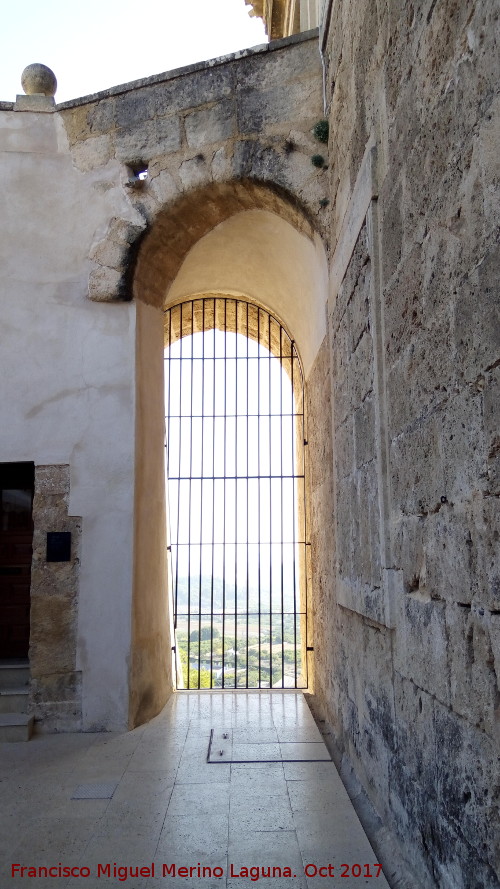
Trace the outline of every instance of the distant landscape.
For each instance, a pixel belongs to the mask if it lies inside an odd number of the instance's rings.
[[[178,578],[177,591],[177,619],[176,642],[182,667],[184,687],[259,687],[304,685],[301,678],[300,634],[301,628],[300,614],[293,615],[294,591],[283,591],[284,613],[281,612],[281,590],[274,591],[272,616],[270,612],[269,586],[261,588],[259,613],[259,590],[249,587],[248,614],[246,589],[238,589],[238,614],[234,613],[235,594],[234,583],[229,584],[219,577],[206,577],[201,577],[201,614],[199,609],[200,597],[200,576]],[[213,589],[213,612],[210,611]],[[188,598],[192,607],[188,615]],[[222,615],[225,602],[224,620]]]

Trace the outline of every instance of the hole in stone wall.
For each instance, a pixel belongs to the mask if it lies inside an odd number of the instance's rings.
[[[142,160],[138,160],[138,161],[128,164],[128,168],[130,177],[131,178],[137,181],[145,181],[148,176],[148,163]]]

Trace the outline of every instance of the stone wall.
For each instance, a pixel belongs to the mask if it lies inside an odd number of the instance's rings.
[[[492,2],[432,0],[421,4],[339,2],[329,4],[322,31],[327,77],[332,238],[329,334],[333,437],[335,556],[335,577],[316,600],[316,689],[346,761],[350,763],[373,805],[397,838],[420,886],[489,889],[500,885],[500,847],[498,831],[500,708],[499,490],[498,481],[500,326],[498,280],[499,166],[494,144],[499,144],[498,7]],[[312,522],[313,554],[324,578],[326,530]],[[330,494],[326,479],[312,488],[319,515],[327,513]],[[366,161],[371,144],[375,153],[371,185],[367,188]],[[324,381],[323,358],[313,372]]]
[[[310,163],[317,146],[310,130],[322,115],[323,97],[316,33],[311,32],[250,50],[130,84],[59,106],[75,167],[85,176],[90,188],[108,189],[119,181],[124,199],[123,213],[110,219],[107,230],[96,239],[91,252],[90,298],[101,301],[131,299],[134,250],[154,222],[168,248],[156,263],[164,290],[150,299],[161,306],[168,285],[173,280],[190,247],[229,215],[255,207],[279,211],[287,204],[287,216],[303,228],[308,222],[321,230],[324,213],[326,173]],[[137,179],[139,171],[147,171],[147,179]],[[239,182],[237,193],[227,184]],[[185,201],[188,194],[192,194],[192,207]],[[178,201],[182,212],[174,213]]]
[[[493,0],[424,0],[420,5],[389,0],[332,0],[324,5],[321,35],[330,136],[328,164],[314,167],[310,158],[322,150],[311,131],[324,112],[322,74],[315,36],[310,34],[79,99],[47,115],[1,108],[0,155],[6,196],[0,243],[5,281],[5,315],[13,334],[5,342],[5,363],[18,385],[15,400],[6,374],[10,422],[2,439],[2,460],[29,460],[37,464],[32,642],[33,696],[37,713],[57,728],[58,712],[78,726],[77,688],[81,671],[83,728],[124,728],[152,715],[170,689],[168,633],[155,637],[156,614],[166,617],[154,592],[161,569],[162,534],[148,535],[165,518],[161,497],[140,527],[151,483],[161,488],[162,388],[151,384],[148,343],[156,340],[159,366],[161,308],[180,282],[200,281],[201,257],[244,242],[251,221],[269,292],[284,283],[262,246],[289,240],[290,267],[306,258],[315,286],[303,291],[303,329],[292,334],[314,344],[307,356],[308,469],[315,688],[347,770],[352,767],[366,795],[400,845],[419,887],[492,889],[499,885],[498,785],[500,633],[499,525],[500,359],[498,272],[499,143],[498,12]],[[43,566],[43,538],[50,518],[77,532],[80,519],[67,517],[68,474],[71,469],[70,515],[82,516],[82,558],[76,634],[76,566]],[[330,272],[327,336],[322,325],[324,261],[319,235],[329,250]],[[148,428],[158,443],[154,467],[148,463]],[[151,665],[168,671],[155,689]]]
[[[67,478],[52,502],[51,486],[63,481],[40,476],[35,505],[36,532],[31,632],[33,699],[38,722],[52,729],[122,730],[150,717],[161,708],[173,685],[165,574],[165,512],[163,475],[164,407],[162,399],[162,309],[172,284],[191,249],[209,235],[227,220],[230,244],[245,242],[246,234],[236,218],[249,210],[260,253],[260,277],[283,305],[283,314],[297,313],[304,298],[313,303],[304,332],[310,363],[325,331],[326,258],[319,234],[324,216],[326,172],[310,163],[317,146],[310,130],[322,113],[322,81],[316,34],[307,34],[125,85],[59,106],[31,100],[0,104],[0,163],[5,198],[0,219],[1,307],[8,335],[2,346],[2,402],[9,417],[0,444],[1,461],[29,461],[40,467],[67,466]],[[68,527],[67,509],[81,528],[80,568],[44,565],[44,537],[50,517]],[[293,278],[294,299],[279,272],[276,256]],[[248,286],[226,285],[224,292],[247,292]]]
[[[66,730],[78,731],[82,728],[81,672],[76,669],[78,610],[79,569],[81,557],[81,520],[68,514],[70,486],[70,471],[68,465],[36,466],[33,511],[34,526],[31,593],[31,626],[29,654],[31,677],[31,707],[37,721],[48,731]],[[66,562],[46,562],[47,533],[52,531],[69,531],[71,535],[71,560]]]

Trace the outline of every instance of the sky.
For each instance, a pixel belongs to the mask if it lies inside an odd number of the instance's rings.
[[[135,80],[267,42],[261,19],[251,18],[244,0],[149,0],[143,5],[131,0],[24,0],[18,6],[10,0],[0,0],[2,25],[0,39],[0,101],[15,101],[16,94],[23,92],[20,83],[21,73],[28,64],[39,61],[53,70],[58,81],[56,102],[63,102]]]
[[[166,393],[170,524],[173,541],[180,544],[180,562],[188,557],[185,545],[189,543],[196,552],[191,558],[195,565],[190,572],[180,565],[180,575],[196,574],[200,560],[199,542],[206,544],[201,551],[202,561],[208,560],[201,574],[209,577],[212,554],[212,543],[216,543],[216,561],[224,560],[223,547],[232,553],[225,558],[234,566],[237,557],[240,577],[246,575],[246,560],[267,562],[268,567],[264,574],[269,577],[271,555],[275,570],[273,584],[280,600],[281,541],[286,542],[288,571],[284,584],[293,590],[293,542],[299,539],[295,475],[302,471],[296,464],[294,444],[296,429],[291,381],[286,372],[265,347],[241,335],[212,329],[177,341],[166,352]],[[267,544],[255,559],[258,542]],[[259,582],[252,575],[249,585],[257,588]],[[223,575],[216,565],[215,576]],[[189,510],[179,507],[189,502]],[[191,361],[190,354],[200,356]],[[226,567],[226,578],[232,571]],[[248,552],[246,541],[252,544]],[[203,353],[200,344],[204,339]]]

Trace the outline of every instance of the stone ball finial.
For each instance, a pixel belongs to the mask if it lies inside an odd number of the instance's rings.
[[[50,97],[55,95],[57,87],[57,80],[52,70],[46,66],[40,63],[34,63],[27,66],[22,73],[21,80],[21,84],[24,91],[27,95],[41,94]]]

